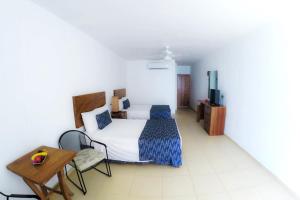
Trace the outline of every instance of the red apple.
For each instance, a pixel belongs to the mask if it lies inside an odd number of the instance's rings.
[[[40,156],[36,156],[34,160],[34,161],[38,163],[42,161],[42,157]]]

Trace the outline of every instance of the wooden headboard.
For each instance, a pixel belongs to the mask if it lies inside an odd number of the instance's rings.
[[[114,90],[114,96],[118,96],[120,100],[122,97],[126,97],[126,89],[124,88],[122,89],[118,89]]]
[[[81,113],[86,112],[88,112],[93,110],[96,108],[104,106],[106,104],[105,93],[106,92],[96,92],[98,93],[94,93],[77,96],[73,96],[73,103],[74,117],[76,128],[78,128],[84,125],[83,122],[81,115]]]

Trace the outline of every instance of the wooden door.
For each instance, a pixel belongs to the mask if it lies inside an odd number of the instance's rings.
[[[190,75],[177,74],[177,107],[180,108],[185,108],[189,107],[190,99],[191,79]]]

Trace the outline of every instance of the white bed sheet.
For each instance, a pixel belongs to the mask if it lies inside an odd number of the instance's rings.
[[[94,132],[86,132],[88,136],[89,136],[94,140],[104,143],[108,146],[108,151],[109,159],[120,161],[131,162],[139,162],[139,152],[138,141],[144,127],[146,123],[146,120],[136,120],[130,119],[126,120],[122,119],[112,119],[112,122],[108,126],[101,130],[99,129]],[[97,149],[102,151],[103,149],[98,147],[101,145],[96,145]]]
[[[153,105],[140,105],[134,104],[136,105],[129,105],[131,106],[127,109],[122,109],[125,111],[127,111],[127,119],[150,119],[150,114],[151,106]]]

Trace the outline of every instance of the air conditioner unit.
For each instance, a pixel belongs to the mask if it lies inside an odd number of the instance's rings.
[[[148,69],[153,70],[165,69],[169,69],[173,64],[171,61],[163,60],[159,60],[157,61],[150,61],[147,66],[148,66]]]

